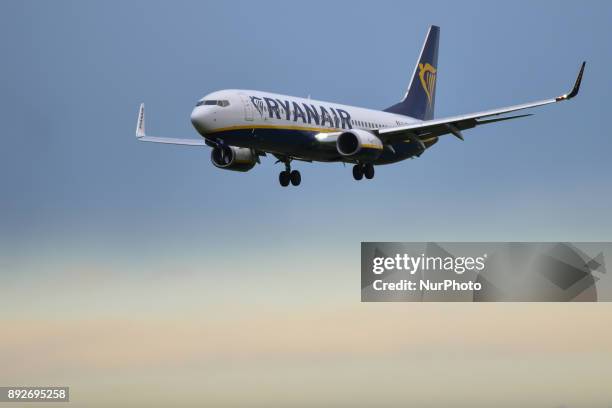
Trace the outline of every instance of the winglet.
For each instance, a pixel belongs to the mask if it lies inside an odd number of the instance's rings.
[[[145,124],[144,107],[144,103],[141,103],[139,110],[139,111],[136,130],[136,136],[137,138],[141,138],[145,136]]]
[[[556,101],[567,100],[568,100],[574,97],[578,94],[582,79],[586,62],[585,60],[582,64],[574,85],[571,91],[567,94],[565,94],[556,98]]]

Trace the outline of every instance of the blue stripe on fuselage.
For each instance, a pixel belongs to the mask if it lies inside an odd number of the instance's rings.
[[[316,157],[324,160],[339,156],[336,151],[326,152],[321,149],[319,143],[315,137],[319,132],[303,130],[276,128],[254,128],[252,129],[234,129],[213,133],[214,137],[221,139],[227,144],[242,147],[254,148],[259,150],[292,156],[305,157]]]
[[[256,149],[281,155],[292,156],[313,160],[330,161],[342,161],[342,157],[338,153],[335,148],[323,148],[315,136],[321,132],[297,129],[271,128],[251,128],[247,129],[234,129],[215,132],[210,135],[222,140],[229,145]],[[413,156],[419,153],[419,148],[415,143],[401,142],[392,144],[395,153],[386,148],[374,164],[388,164],[397,162]]]

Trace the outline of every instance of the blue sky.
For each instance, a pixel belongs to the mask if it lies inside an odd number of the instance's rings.
[[[606,123],[610,54],[607,44],[610,6],[604,2],[585,7],[568,3],[440,3],[423,5],[398,3],[311,3],[307,6],[281,2],[191,3],[3,2],[2,29],[4,57],[1,80],[3,129],[1,222],[4,238],[21,238],[24,245],[34,239],[83,234],[116,234],[116,228],[135,235],[149,228],[142,240],[158,240],[163,229],[206,228],[205,238],[239,226],[281,238],[311,241],[320,234],[342,244],[371,239],[529,239],[610,240],[609,150],[612,143]],[[573,102],[537,110],[532,118],[470,130],[464,143],[448,137],[419,159],[379,168],[375,182],[355,183],[349,169],[337,164],[299,164],[304,181],[300,189],[278,189],[276,178],[279,166],[268,160],[246,175],[220,171],[210,165],[207,149],[136,144],[132,137],[138,103],[147,102],[149,133],[177,137],[197,137],[188,119],[195,100],[213,90],[227,88],[253,88],[383,109],[397,100],[406,86],[428,25],[434,23],[442,26],[436,116],[443,116],[553,96],[569,89],[582,59],[588,62],[581,95]]]
[[[117,229],[128,234],[154,236],[166,229],[207,228],[204,238],[222,235],[225,229],[239,226],[288,240],[320,235],[353,246],[352,238],[412,240],[429,239],[527,239],[610,240],[609,150],[612,143],[606,123],[610,54],[606,44],[610,7],[605,1],[585,7],[568,3],[489,4],[485,2],[424,4],[343,2],[300,5],[279,2],[191,3],[3,2],[2,43],[4,57],[1,79],[3,123],[2,180],[5,195],[1,203],[3,235],[27,245],[35,239],[78,237],[82,234],[116,235]],[[377,108],[393,104],[404,91],[428,25],[434,23],[442,26],[436,113],[438,117],[549,97],[569,89],[582,59],[589,61],[580,97],[572,102],[537,110],[532,118],[470,130],[465,143],[447,137],[419,159],[379,168],[375,181],[355,183],[349,169],[337,164],[299,164],[304,181],[300,189],[279,189],[276,179],[279,166],[268,160],[247,174],[226,173],[211,166],[206,149],[137,144],[132,136],[138,103],[147,102],[149,134],[197,138],[188,118],[195,101],[212,90],[227,88],[253,88]]]
[[[295,310],[354,307],[337,319],[362,318],[359,304],[359,241],[485,241],[489,240],[606,241],[612,240],[611,136],[609,120],[612,54],[609,42],[612,5],[608,2],[348,2],[199,1],[157,2],[4,1],[0,3],[0,117],[2,124],[0,156],[0,276],[3,317],[51,320],[66,315],[72,319],[166,317],[202,313],[222,319],[228,308],[239,314],[261,308]],[[148,134],[172,137],[198,137],[188,118],[196,101],[211,91],[227,88],[256,89],[383,109],[402,97],[429,24],[441,25],[436,107],[437,118],[556,96],[569,90],[582,60],[588,61],[580,95],[573,101],[534,110],[535,117],[465,131],[465,143],[448,136],[418,159],[378,168],[375,180],[354,182],[350,169],[339,164],[295,164],[303,175],[300,188],[280,188],[276,177],[281,168],[270,158],[246,174],[223,171],[210,165],[208,149],[137,143],[134,136],[138,104],[146,102]],[[467,314],[477,322],[489,315],[473,310]],[[541,363],[542,374],[558,372],[549,366]],[[461,319],[448,309],[440,314]],[[609,347],[605,356],[594,361],[610,361]],[[35,302],[23,294],[35,293]],[[609,330],[599,336],[610,339]]]

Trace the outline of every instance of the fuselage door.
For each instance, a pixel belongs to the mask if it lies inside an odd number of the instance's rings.
[[[244,94],[241,93],[240,96],[241,99],[244,107],[245,113],[245,120],[248,121],[253,121],[254,115],[254,108],[248,97]]]

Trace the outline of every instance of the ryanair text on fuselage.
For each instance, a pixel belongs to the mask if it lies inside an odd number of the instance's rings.
[[[267,113],[269,118],[284,119],[288,121],[298,122],[298,120],[305,124],[315,124],[321,126],[329,126],[335,128],[348,129],[352,129],[351,122],[351,117],[349,113],[343,109],[328,107],[327,109],[321,105],[317,107],[313,104],[302,103],[301,105],[294,101],[275,99],[265,97],[249,96],[251,101],[262,117]],[[264,110],[264,101],[266,106]]]

